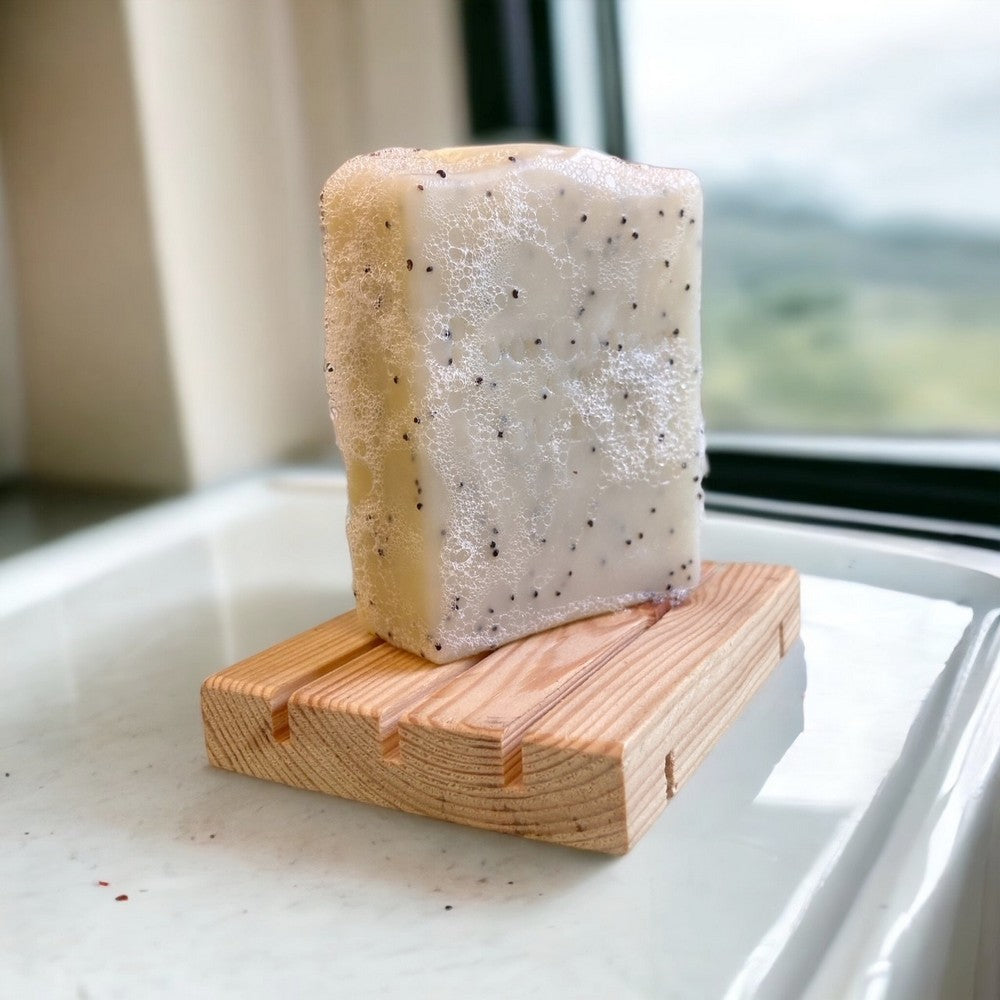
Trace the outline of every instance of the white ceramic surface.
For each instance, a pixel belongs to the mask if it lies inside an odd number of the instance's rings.
[[[638,846],[625,858],[611,859],[396,813],[212,770],[204,760],[198,688],[207,674],[350,606],[342,482],[321,473],[291,470],[151,508],[0,564],[0,997],[533,997],[545,998],[880,997],[996,997],[1000,992],[995,942],[1000,933],[1000,584],[996,557],[974,550],[734,517],[708,517],[708,557],[789,562],[803,571],[803,639]]]

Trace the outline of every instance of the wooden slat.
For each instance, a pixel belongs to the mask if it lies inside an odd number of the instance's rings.
[[[272,712],[274,735],[280,739],[287,736],[286,706],[292,692],[381,644],[381,640],[371,634],[358,623],[356,611],[352,610],[281,642],[230,667],[212,677],[213,687],[260,701]]]
[[[662,616],[667,606],[649,604],[550,629],[499,650],[405,714],[399,729],[405,757],[426,772],[440,773],[443,778],[474,784],[504,785],[520,778],[520,740],[526,728]]]
[[[473,656],[442,665],[434,664],[414,654],[384,644],[355,658],[343,669],[319,678],[294,693],[291,698],[293,705],[319,714],[340,715],[371,720],[379,742],[379,752],[386,756],[391,755],[397,743],[397,726],[400,715],[412,705],[433,696],[455,678],[466,674],[482,657]]]
[[[567,625],[513,643],[488,655],[437,666],[379,641],[362,630],[351,613],[297,636],[206,680],[202,700],[209,760],[218,766],[302,787],[472,825],[612,853],[627,851],[683,784],[795,640],[798,633],[798,584],[795,572],[781,566],[724,565],[706,574],[690,602],[665,614],[663,606],[647,605]]]
[[[693,668],[709,660],[732,672],[736,658],[761,635],[778,642],[781,623],[798,603],[797,574],[789,568],[735,563],[708,577],[685,604],[675,609],[639,638],[597,677],[573,692],[552,711],[528,738],[555,732],[560,740],[625,742],[634,737],[652,715],[677,704],[677,698],[694,681],[708,688],[710,679]],[[606,697],[609,690],[615,691],[614,699]]]

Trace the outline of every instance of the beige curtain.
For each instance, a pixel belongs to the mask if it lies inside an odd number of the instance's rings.
[[[0,240],[0,474],[17,469],[42,478],[175,489],[201,485],[331,443],[322,386],[322,275],[316,205],[323,179],[348,156],[384,145],[447,145],[467,140],[457,6],[448,0],[8,0],[0,6]]]

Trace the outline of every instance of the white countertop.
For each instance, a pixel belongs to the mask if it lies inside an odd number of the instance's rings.
[[[320,472],[290,469],[150,508],[0,563],[0,997],[460,997],[619,998],[996,996],[1000,981],[1000,717],[1000,558],[976,550],[719,515],[706,519],[706,557],[791,563],[803,572],[803,639],[638,846],[620,860],[470,829],[270,784],[208,767],[202,742],[198,686],[208,674],[351,606],[342,481]]]

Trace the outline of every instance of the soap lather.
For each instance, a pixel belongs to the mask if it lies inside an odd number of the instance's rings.
[[[350,160],[327,181],[322,202],[326,272],[326,371],[331,413],[349,480],[348,532],[358,613],[370,629],[389,642],[439,663],[453,660],[559,624],[641,602],[680,597],[699,581],[704,435],[700,397],[701,190],[689,171],[638,165],[584,149],[525,144],[436,150],[389,149]]]

